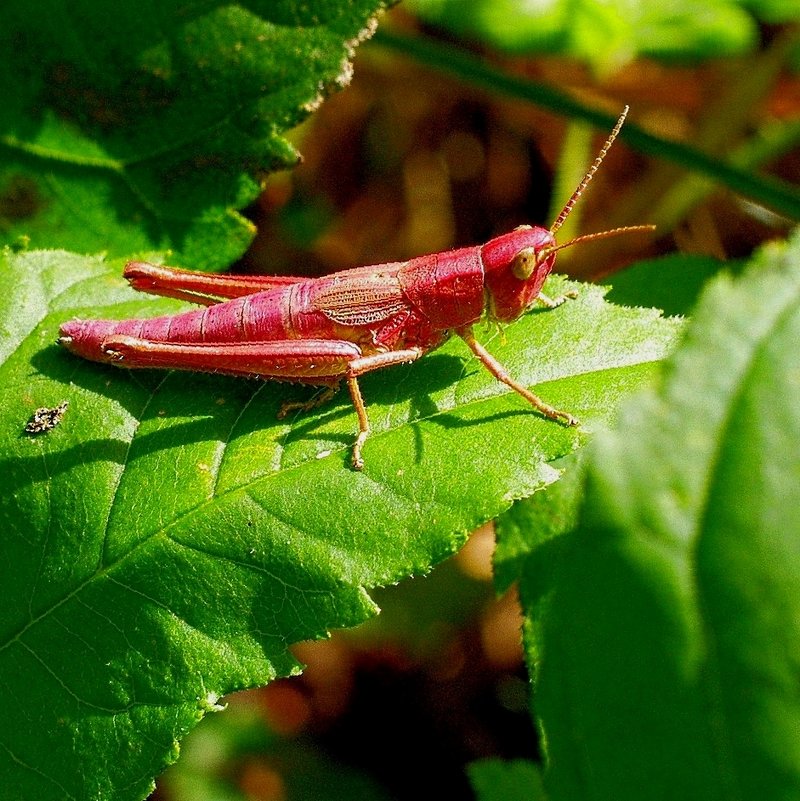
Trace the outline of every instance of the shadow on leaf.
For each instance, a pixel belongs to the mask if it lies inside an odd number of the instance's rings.
[[[336,421],[352,420],[352,432],[324,432],[325,439],[350,447],[357,433],[357,418],[345,388],[330,402],[311,412],[299,411],[284,421],[277,418],[282,402],[312,400],[316,387],[292,385],[278,381],[195,372],[121,369],[113,366],[80,360],[55,345],[36,354],[31,362],[39,373],[61,383],[75,386],[120,405],[138,424],[132,451],[125,457],[131,459],[183,445],[205,441],[227,441],[259,432],[273,431],[275,440],[284,450],[292,441],[317,439],[321,425]],[[438,403],[431,396],[456,384],[464,375],[464,360],[456,356],[436,353],[414,364],[393,367],[360,379],[369,418],[375,434],[417,421],[435,418],[446,425],[458,418],[441,419],[443,414],[453,408],[454,400]],[[108,440],[97,437],[87,440],[99,446],[71,449],[71,455],[59,454],[59,471],[86,460],[86,454],[91,452],[90,460],[123,459],[118,449],[100,445]],[[414,426],[418,456],[421,460],[423,444],[418,427]],[[88,421],[94,435],[102,420]],[[72,406],[73,417],[82,405],[76,401]],[[115,444],[124,448],[124,439]],[[349,452],[342,458],[349,463]]]

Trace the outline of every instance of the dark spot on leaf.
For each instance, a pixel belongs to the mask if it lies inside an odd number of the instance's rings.
[[[9,227],[12,223],[33,217],[43,205],[43,199],[40,194],[36,182],[27,176],[21,175],[12,175],[0,192],[0,230]]]
[[[160,109],[169,108],[174,101],[177,92],[171,86],[165,71],[157,69],[151,70],[137,69],[124,74],[121,81],[104,86],[99,85],[96,78],[78,70],[75,65],[61,63],[53,66],[47,81],[44,101],[63,118],[71,121],[83,129],[91,129],[104,131],[139,126],[143,118]]]

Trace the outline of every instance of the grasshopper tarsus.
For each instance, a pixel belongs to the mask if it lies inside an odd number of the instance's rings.
[[[365,463],[362,454],[362,449],[368,435],[369,431],[361,431],[358,435],[352,449],[351,463],[353,469],[359,472],[363,470]]]
[[[580,420],[569,413],[558,410],[556,410],[557,414],[557,420],[565,425],[569,427],[576,427],[580,426]]]
[[[548,404],[536,395],[528,390],[519,393],[541,414],[545,417],[560,423],[568,427],[576,427],[580,425],[579,420],[570,413],[560,410]]]

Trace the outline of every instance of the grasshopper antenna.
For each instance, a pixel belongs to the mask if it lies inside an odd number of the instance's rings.
[[[538,255],[539,260],[543,259],[555,252],[572,246],[576,244],[601,239],[608,238],[622,234],[633,232],[637,232],[652,231],[656,230],[656,226],[652,224],[643,224],[641,225],[624,226],[603,231],[586,234],[574,238],[562,244],[551,247],[542,248]]]
[[[550,232],[554,234],[563,224],[602,163],[611,146],[617,137],[629,111],[629,106],[626,104],[614,127],[595,160],[575,190],[550,228]],[[573,239],[572,243],[578,241]]]
[[[626,105],[596,158],[550,228],[550,232],[554,234],[562,226],[602,163],[611,146],[617,137],[629,111],[630,106]],[[572,246],[576,244],[616,236],[623,233],[653,231],[657,227],[650,224],[619,227],[604,231],[587,234],[576,237],[562,244],[544,248],[538,253],[538,260],[545,258],[558,251]]]

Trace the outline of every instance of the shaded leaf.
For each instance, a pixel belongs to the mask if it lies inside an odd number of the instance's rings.
[[[124,370],[83,361],[53,344],[60,323],[74,316],[125,317],[178,310],[179,302],[136,295],[120,279],[121,265],[59,252],[6,253],[0,266],[0,317],[6,326],[0,338],[0,454],[5,489],[0,498],[0,560],[16,567],[7,580],[0,620],[0,682],[15,704],[6,706],[0,734],[0,770],[25,798],[143,797],[160,767],[175,758],[177,741],[223,694],[296,671],[286,646],[363,620],[376,610],[365,590],[425,571],[457,549],[471,530],[558,475],[549,463],[573,451],[594,427],[609,418],[620,397],[642,384],[674,340],[679,325],[654,311],[628,310],[605,303],[598,287],[582,286],[580,297],[556,310],[530,313],[487,343],[512,374],[585,422],[578,431],[541,418],[490,376],[455,340],[419,363],[364,377],[362,387],[373,427],[361,474],[347,468],[357,422],[347,397],[293,420],[275,420],[282,398],[308,396],[308,389],[219,376]],[[55,429],[33,438],[22,431],[33,410],[69,401],[69,412]],[[557,276],[549,282],[549,293],[558,295],[568,285]]]
[[[560,471],[560,479],[547,486],[547,491],[538,491],[529,497],[518,501],[496,521],[496,532],[497,542],[493,560],[495,590],[503,594],[522,574],[532,552],[551,539],[571,532],[577,524],[583,496],[585,449],[580,449],[554,463],[554,467]]]
[[[686,315],[690,313],[707,280],[722,270],[738,275],[744,265],[739,261],[721,261],[712,257],[695,254],[676,254],[640,261],[631,267],[616,273],[603,283],[611,287],[606,299],[617,304],[659,308],[669,315]]]
[[[21,234],[30,235],[34,247],[62,247],[84,252],[107,252],[116,255],[172,248],[174,262],[200,269],[226,267],[244,252],[254,233],[252,225],[236,211],[256,199],[264,173],[293,164],[298,156],[283,134],[309,114],[331,88],[349,83],[353,46],[372,31],[373,15],[387,4],[382,0],[342,0],[336,3],[260,0],[245,4],[188,2],[173,4],[117,2],[111,15],[94,0],[65,4],[51,1],[32,4],[12,0],[0,12],[0,188],[0,233],[8,244]]]
[[[797,679],[800,656],[800,460],[800,235],[763,249],[740,280],[717,277],[704,293],[683,344],[666,366],[663,386],[624,406],[617,427],[594,441],[581,522],[577,529],[533,550],[520,586],[527,616],[527,653],[536,682],[536,707],[551,759],[545,782],[552,799],[595,798],[640,799],[645,786],[649,797],[788,799],[800,794],[800,696]]]
[[[470,764],[468,768],[469,777],[478,801],[545,801],[546,797],[538,767],[534,763],[524,760],[499,761],[492,758]]]

